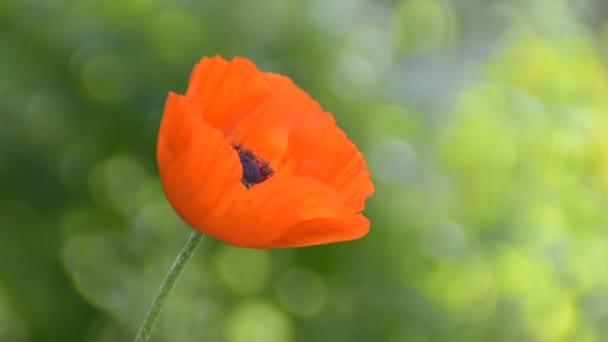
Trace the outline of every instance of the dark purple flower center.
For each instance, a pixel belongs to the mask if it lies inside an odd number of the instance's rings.
[[[239,145],[234,146],[234,147],[238,154],[242,167],[242,175],[241,182],[246,188],[250,188],[254,185],[262,182],[271,177],[274,173],[268,162],[257,156],[252,152],[243,148]]]

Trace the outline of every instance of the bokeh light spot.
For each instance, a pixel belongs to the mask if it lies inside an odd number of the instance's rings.
[[[534,303],[531,309],[528,313],[530,327],[540,341],[550,341],[567,340],[574,332],[578,324],[578,315],[577,310],[567,294],[563,292],[563,296],[558,296],[548,301],[541,300],[540,303]]]
[[[137,205],[137,196],[146,179],[146,175],[141,165],[127,155],[116,155],[95,166],[89,176],[89,184],[92,197],[102,204],[109,208],[113,209],[118,213],[129,215]]]
[[[228,342],[289,342],[293,340],[293,329],[292,324],[288,317],[275,306],[265,301],[258,300],[242,303],[226,318],[225,327],[225,331]]]
[[[81,68],[81,80],[84,88],[95,100],[103,102],[114,103],[121,103],[128,99],[135,85],[134,76],[132,75],[126,59],[114,53],[101,53],[92,56],[84,62]]]
[[[238,7],[234,9],[235,22],[238,24],[246,38],[250,43],[253,39],[259,44],[268,44],[275,41],[280,38],[281,30],[285,29],[286,24],[288,29],[292,13],[297,13],[297,9],[294,3],[290,3],[279,0],[269,0],[262,2],[241,2]]]
[[[369,91],[378,78],[377,68],[364,56],[356,52],[345,50],[339,55],[332,69],[332,74],[330,74],[330,83],[334,91],[341,96],[348,97],[362,96],[363,97],[372,96]]]
[[[375,143],[370,154],[369,162],[370,168],[377,179],[385,183],[392,184],[404,184],[411,180],[414,173],[417,162],[416,154],[410,146],[405,142],[399,139],[394,138],[392,139],[384,139]]]
[[[407,139],[419,136],[424,133],[420,118],[420,114],[410,108],[398,105],[390,104],[381,104],[370,109],[370,115],[366,127],[368,127],[368,134],[376,139],[380,139],[388,137],[395,137]]]
[[[64,266],[71,276],[75,287],[81,295],[94,304],[105,309],[114,309],[123,308],[119,311],[124,311],[127,303],[123,297],[129,295],[124,291],[125,282],[130,276],[122,257],[127,257],[124,244],[118,235],[106,235],[87,233],[73,236],[67,240],[62,251]]]
[[[425,285],[425,289],[432,298],[446,313],[450,313],[455,320],[484,321],[491,318],[496,306],[497,287],[492,274],[485,261],[475,254],[458,263],[450,262],[443,262],[435,269],[427,279],[428,283]]]
[[[214,264],[219,277],[229,290],[237,294],[244,295],[248,295],[253,294],[263,289],[266,285],[269,279],[271,270],[271,260],[267,251],[230,247],[232,246],[222,246],[216,253],[214,257]]]
[[[7,295],[4,289],[0,286],[0,341],[22,342],[29,341],[27,331],[23,321],[17,314],[10,305]]]
[[[466,254],[468,250],[472,246],[469,246],[467,237],[462,227],[454,222],[444,221],[430,227],[422,233],[422,243],[425,250],[432,256],[438,259],[456,259]]]
[[[393,64],[393,46],[387,34],[383,28],[371,25],[365,25],[355,30],[351,35],[349,45],[352,50],[356,51],[363,56],[374,66],[376,70],[383,71],[387,70]]]
[[[364,1],[360,0],[335,0],[333,1],[319,0],[312,1],[311,12],[312,21],[317,25],[334,34],[338,34],[346,32],[356,23],[358,17],[364,8]]]
[[[448,2],[431,0],[408,0],[401,2],[397,9],[397,14],[394,18],[394,32],[397,43],[403,50],[414,52],[430,52],[446,46],[451,43],[457,31],[454,14]]]
[[[398,331],[391,333],[388,342],[425,342],[429,341],[428,335],[425,331],[422,326],[404,326],[406,327],[401,327]]]
[[[497,268],[496,274],[500,276],[499,280],[501,288],[506,294],[526,299],[536,298],[550,296],[555,289],[557,282],[553,277],[551,270],[548,265],[525,251],[509,246],[496,246],[495,249],[496,254],[494,263]],[[543,288],[542,292],[538,291]]]
[[[81,181],[87,177],[89,171],[90,165],[98,159],[100,153],[98,145],[83,137],[83,138],[71,140],[69,144],[63,149],[60,152],[59,162],[55,166],[57,169],[63,183],[70,187],[81,187]]]
[[[307,269],[295,268],[287,271],[280,277],[277,285],[278,297],[282,306],[292,314],[302,317],[311,317],[318,313],[322,308],[325,303],[326,295],[326,288],[322,278],[317,274]]]
[[[70,124],[67,115],[69,109],[63,104],[54,99],[50,95],[44,94],[38,94],[32,96],[27,103],[22,117],[25,134],[30,142],[34,144],[49,148],[52,146],[56,147],[61,144],[69,133]]]
[[[168,62],[177,63],[187,60],[199,58],[207,40],[207,32],[203,23],[200,19],[190,13],[181,11],[172,10],[161,12],[150,20],[150,27],[147,31],[149,41],[156,54]]]

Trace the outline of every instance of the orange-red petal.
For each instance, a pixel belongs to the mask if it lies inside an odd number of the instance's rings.
[[[192,73],[186,96],[194,101],[195,110],[203,117],[205,121],[227,134],[245,116],[260,106],[270,93],[271,89],[264,76],[253,63],[246,59],[238,57],[229,62],[218,56],[210,58],[203,58],[195,67]]]
[[[293,226],[279,236],[274,240],[267,243],[264,247],[267,248],[300,247],[331,243],[336,242],[353,240],[362,237],[368,233],[370,224],[369,220],[361,214],[354,214],[349,216],[345,216],[328,218],[317,218],[301,222]]]
[[[334,123],[327,120],[319,122],[311,122],[300,126],[290,134],[287,149],[282,160],[275,165],[284,172],[293,175],[311,177],[319,180],[336,191],[345,205],[350,206],[355,213],[364,210],[365,200],[375,191],[370,178],[364,158],[354,145]]]
[[[268,161],[273,165],[281,159],[286,150],[290,133],[304,123],[329,120],[333,122],[333,118],[327,113],[323,112],[318,103],[286,77],[279,75],[267,73],[264,78],[272,91],[261,105],[254,111],[245,116],[241,120],[229,134],[231,140],[243,145]]]
[[[292,247],[298,245],[306,245],[294,241],[288,237],[297,235],[306,236],[297,230],[290,231],[295,227],[304,222],[322,219],[340,221],[355,215],[352,209],[344,205],[335,191],[314,178],[306,177],[291,177],[279,175],[253,187],[248,192],[250,205],[257,214],[261,227],[260,232],[250,247],[267,248]],[[321,226],[310,230],[307,241],[327,239],[330,234],[334,241],[349,240],[365,234],[369,228],[367,224],[352,226],[350,230],[334,229],[332,235]]]
[[[226,140],[221,132],[202,120],[187,120],[194,117],[191,105],[186,98],[175,95],[169,95],[159,135],[158,152],[159,167],[164,190],[170,202],[178,214],[190,225],[196,229],[219,239],[226,240],[231,237],[225,234],[226,230],[222,223],[226,217],[241,217],[245,211],[246,190],[240,182],[242,171],[238,156],[233,148]],[[187,135],[189,139],[174,136],[178,132]],[[190,130],[185,129],[183,122],[187,122]],[[176,148],[176,142],[183,143]]]

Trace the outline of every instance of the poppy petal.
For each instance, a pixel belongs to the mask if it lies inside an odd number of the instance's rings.
[[[189,139],[178,149],[172,149],[169,143],[175,132],[186,132],[182,130],[175,130],[179,119],[194,117],[189,111],[192,106],[187,103],[187,99],[175,95],[169,97],[159,135],[158,155],[159,167],[164,190],[170,202],[178,214],[191,226],[200,231],[216,238],[238,244],[242,239],[233,237],[234,227],[225,227],[234,223],[226,221],[226,217],[241,217],[248,212],[246,190],[241,183],[242,169],[237,153],[219,130],[200,120],[196,122],[190,121],[192,125],[188,133]],[[248,225],[238,229],[246,238]],[[252,213],[247,217],[254,223],[256,216]],[[252,229],[258,228],[258,224],[252,224]]]
[[[251,242],[251,247],[258,248],[265,248],[270,243],[278,238],[300,223],[318,218],[331,219],[337,219],[354,215],[353,210],[344,205],[335,191],[314,178],[306,177],[285,177],[278,175],[251,188],[248,193],[249,197],[249,203],[258,216],[258,220],[262,227]],[[361,234],[360,227],[352,227],[353,232],[347,228],[325,233],[326,238],[332,238],[336,241],[348,240],[350,236]],[[281,247],[289,247],[288,244]]]
[[[159,131],[159,135],[157,145],[157,159],[159,166],[167,165],[188,143],[192,135],[192,128],[197,120],[191,116],[186,109],[185,99],[183,96],[170,92],[167,99]]]
[[[306,93],[296,86],[289,78],[279,75],[267,73],[264,77],[272,92],[261,106],[242,118],[241,122],[230,132],[230,139],[261,156],[272,165],[280,160],[286,149],[290,132],[303,123],[312,121],[325,120],[333,120],[330,114],[323,112],[319,104]]]
[[[206,122],[221,130],[226,134],[245,116],[258,107],[270,92],[270,88],[263,75],[252,62],[246,59],[237,57],[229,62],[218,56],[211,58],[203,58],[195,67],[192,73],[186,96],[194,100],[197,109]]]
[[[368,219],[361,214],[334,218],[319,218],[306,221],[297,224],[286,231],[277,238],[264,246],[266,248],[301,247],[351,240],[359,238],[367,234],[369,230],[370,223]]]
[[[340,196],[346,205],[358,212],[364,209],[365,201],[374,191],[365,160],[353,143],[349,141],[343,131],[332,122],[326,121],[322,122],[310,123],[302,125],[292,132],[289,138],[287,150],[282,161],[276,166],[285,172],[298,176],[305,176],[314,177],[335,190]]]

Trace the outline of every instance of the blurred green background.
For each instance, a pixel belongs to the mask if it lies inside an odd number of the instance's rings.
[[[167,91],[184,92],[192,66],[204,55],[247,56],[265,70],[285,73],[335,115],[338,122],[366,155],[377,189],[366,208],[373,225],[369,236],[353,242],[291,250],[259,251],[236,248],[205,238],[171,297],[154,334],[154,341],[287,342],[318,341],[608,341],[608,20],[608,3],[602,0],[459,0],[326,0],[296,1],[6,0],[0,1],[0,341],[131,341],[161,280],[190,231],[174,214],[161,190],[155,159],[155,140]]]

